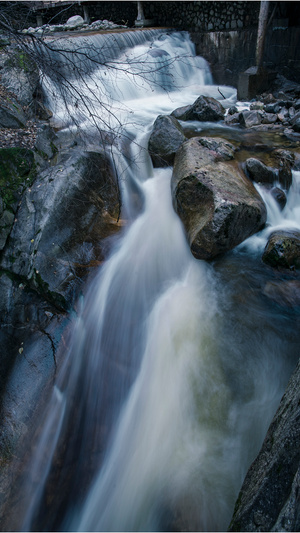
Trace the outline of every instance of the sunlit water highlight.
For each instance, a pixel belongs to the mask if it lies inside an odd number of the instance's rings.
[[[121,58],[122,62],[134,58],[134,70],[146,54],[158,59],[154,86],[146,82],[133,83],[136,74],[118,73],[96,68],[77,84],[77,91],[86,98],[88,89],[101,89],[115,115],[105,114],[97,99],[93,105],[102,129],[108,123],[134,141],[129,147],[126,159],[114,148],[114,157],[121,180],[125,215],[132,220],[115,245],[110,257],[88,288],[79,314],[74,324],[70,346],[67,351],[41,426],[41,433],[30,462],[31,477],[23,488],[23,509],[20,513],[20,530],[53,529],[76,531],[221,531],[227,528],[238,492],[247,469],[257,453],[285,386],[294,361],[292,352],[287,356],[289,341],[278,327],[273,327],[273,317],[252,288],[245,306],[240,305],[213,266],[192,258],[181,223],[172,207],[170,188],[171,169],[153,169],[146,147],[153,122],[158,114],[168,114],[178,106],[190,104],[202,93],[221,99],[204,61],[196,57],[187,35],[175,33],[149,43],[140,44]],[[44,82],[48,90],[49,104],[65,130],[78,127],[88,135],[96,135],[95,123],[90,120],[82,101],[75,106],[69,101],[69,111],[76,115],[77,125],[71,127],[56,85],[49,79]],[[268,214],[270,225],[299,224],[299,177],[297,173],[284,213],[280,213],[268,199]],[[245,244],[251,255],[266,242],[268,229]],[[61,453],[69,467],[60,466],[52,481],[50,504],[46,503],[47,484]],[[143,206],[138,215],[133,206],[131,193],[134,186],[143,200]],[[235,89],[224,87],[222,92],[227,98],[221,102],[229,107],[236,99]],[[177,58],[171,62],[171,76],[161,68],[161,57]],[[243,279],[233,265],[230,275],[244,292]]]

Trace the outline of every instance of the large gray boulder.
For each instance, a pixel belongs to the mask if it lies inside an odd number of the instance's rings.
[[[64,156],[59,164],[41,172],[31,187],[27,189],[22,198],[13,227],[3,253],[1,268],[24,281],[27,286],[36,291],[59,309],[66,309],[72,301],[81,278],[87,274],[92,263],[102,261],[102,252],[100,241],[119,229],[118,217],[120,208],[118,187],[111,162],[100,149],[93,148],[88,151],[73,150]]]
[[[235,247],[248,237],[261,229],[266,220],[266,208],[262,199],[251,182],[232,161],[234,150],[233,146],[219,139],[194,138],[185,142],[176,154],[171,184],[174,208],[184,225],[192,253],[196,258],[209,260]]]
[[[300,481],[300,426],[299,422],[300,416],[300,361],[293,374],[266,436],[260,452],[248,471],[236,504],[233,517],[228,531],[300,531],[299,497]]]
[[[172,165],[174,161],[175,154],[186,138],[182,128],[177,120],[174,116],[164,115],[159,115],[154,123],[148,144],[148,149],[154,166],[156,167]]]
[[[67,30],[71,30],[76,29],[82,27],[84,23],[84,19],[79,15],[74,15],[68,19],[65,25],[65,29]]]

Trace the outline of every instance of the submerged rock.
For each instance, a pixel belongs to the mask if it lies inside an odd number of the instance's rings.
[[[195,138],[185,142],[176,154],[173,173],[171,182],[174,208],[184,225],[193,255],[199,259],[211,259],[233,248],[260,229],[266,223],[266,209],[263,201],[250,180],[231,162],[224,162],[234,155],[234,147],[220,139],[211,140]]]
[[[178,121],[174,116],[165,115],[161,115],[155,120],[148,144],[148,149],[154,165],[155,167],[172,165],[174,161],[175,153],[184,141],[185,137],[183,130]]]
[[[299,498],[300,476],[300,427],[299,423],[300,413],[300,361],[290,380],[285,393],[269,429],[259,454],[249,469],[238,498],[229,531],[299,531],[300,527]]]
[[[287,199],[286,195],[284,191],[278,187],[273,187],[270,192],[273,198],[275,199],[279,206],[281,210],[285,207],[287,200]]]
[[[300,305],[300,281],[296,280],[281,280],[279,281],[271,281],[267,282],[263,290],[263,294],[280,305],[288,307],[293,308]]]
[[[280,230],[272,233],[268,241],[263,254],[262,259],[266,264],[275,267],[293,268],[300,269],[300,232],[297,230]]]

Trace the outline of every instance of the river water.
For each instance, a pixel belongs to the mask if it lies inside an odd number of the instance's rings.
[[[103,130],[110,128],[123,149],[113,148],[113,155],[122,188],[124,229],[116,239],[109,257],[87,288],[71,331],[69,343],[31,455],[26,480],[21,487],[23,502],[19,512],[20,530],[121,531],[224,531],[228,527],[236,498],[249,465],[258,452],[297,358],[299,350],[298,315],[292,308],[281,306],[264,295],[264,286],[276,275],[260,261],[270,228],[284,225],[300,228],[299,193],[300,175],[296,173],[286,208],[281,213],[266,192],[261,190],[268,207],[268,226],[260,235],[252,237],[232,252],[210,264],[193,259],[180,221],[173,209],[170,188],[172,168],[154,169],[146,149],[153,122],[159,114],[168,114],[178,107],[192,103],[201,94],[217,97],[227,108],[236,102],[235,88],[214,86],[206,61],[196,55],[187,33],[150,33],[144,41],[112,55],[109,66],[91,65],[84,77],[72,78],[73,94],[66,103],[53,79],[45,79],[49,104],[61,129],[60,135],[79,132],[95,144]]]

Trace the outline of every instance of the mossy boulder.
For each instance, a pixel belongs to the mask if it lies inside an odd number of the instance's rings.
[[[1,148],[0,151],[0,251],[4,248],[8,236],[11,230],[14,220],[18,205],[26,188],[32,185],[36,175],[36,168],[34,156],[34,151],[23,148],[14,147],[12,148]]]
[[[281,230],[273,232],[270,236],[261,259],[267,264],[274,267],[293,268],[300,269],[300,232],[297,230]]]
[[[36,169],[33,151],[26,148],[13,147],[9,148],[0,148],[0,195],[6,208],[15,212],[17,203],[19,202],[21,196],[26,188],[31,185],[36,175]]]

